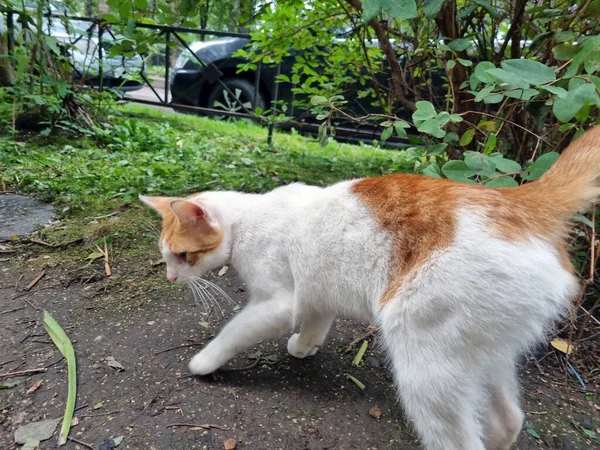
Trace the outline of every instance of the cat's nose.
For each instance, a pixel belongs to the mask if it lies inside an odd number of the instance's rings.
[[[178,277],[175,274],[167,273],[167,280],[171,282],[176,282]]]

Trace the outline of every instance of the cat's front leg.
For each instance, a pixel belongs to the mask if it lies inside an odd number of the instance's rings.
[[[335,316],[328,313],[320,313],[312,311],[307,313],[302,313],[300,333],[294,334],[289,338],[287,348],[289,354],[297,358],[303,358],[314,355],[323,344]]]
[[[280,298],[250,304],[231,320],[211,342],[200,352],[193,357],[189,364],[189,368],[192,374],[201,375],[212,373],[240,352],[256,344],[262,340],[279,337],[292,328],[292,301]]]

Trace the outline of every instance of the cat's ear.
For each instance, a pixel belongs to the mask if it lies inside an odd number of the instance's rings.
[[[177,218],[180,224],[204,226],[212,227],[213,226],[211,217],[207,210],[195,203],[185,200],[172,200],[169,205],[171,210]]]
[[[154,197],[139,195],[139,199],[148,206],[152,208],[156,211],[163,217],[169,212],[170,208],[170,204],[174,199],[171,197],[159,197],[161,196]]]

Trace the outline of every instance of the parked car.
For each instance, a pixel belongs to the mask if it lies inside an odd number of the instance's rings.
[[[261,69],[258,90],[255,90],[255,71],[238,72],[238,66],[246,61],[242,58],[232,56],[238,51],[250,43],[249,39],[234,37],[226,37],[205,41],[195,42],[190,45],[191,51],[183,51],[176,60],[170,82],[172,105],[175,109],[185,109],[185,107],[199,107],[244,112],[240,102],[250,111],[253,101],[261,109],[270,109],[275,95],[275,81],[277,74],[277,67],[263,65]],[[279,82],[277,99],[287,106],[285,114],[294,118],[293,127],[301,131],[316,132],[316,120],[306,108],[293,107],[294,100],[302,99],[301,94],[294,94],[291,83]],[[381,112],[369,98],[361,98],[357,95],[359,90],[365,88],[357,84],[346,86],[345,97],[349,103],[345,105],[346,112],[355,116]],[[336,136],[353,140],[371,140],[378,137],[380,130],[372,126],[360,126],[354,122],[339,118]],[[281,64],[281,73],[290,76],[294,62],[295,55],[293,51],[291,56],[284,58]],[[386,74],[381,74],[381,84],[386,84]],[[235,96],[241,101],[236,102]]]

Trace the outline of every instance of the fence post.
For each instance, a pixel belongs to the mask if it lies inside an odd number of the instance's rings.
[[[98,22],[98,48],[99,70],[99,91],[102,92],[103,90],[103,80],[104,76],[103,71],[103,50],[102,46],[103,24],[102,22]]]
[[[262,64],[259,60],[255,75],[254,92],[252,102],[252,112],[256,111],[256,107],[257,99],[260,87],[260,83],[261,69]]]
[[[7,36],[7,50],[8,56],[13,56],[14,50],[14,19],[13,12],[9,11],[7,14],[7,27],[8,31]]]
[[[268,140],[267,142],[270,146],[272,143],[274,125],[274,121],[276,114],[276,107],[278,99],[279,87],[278,77],[281,73],[281,63],[279,63],[277,67],[276,76],[274,82],[275,84],[274,89],[274,93],[273,98],[271,104],[271,114],[274,119],[270,121],[268,129]]]
[[[168,105],[169,91],[169,82],[170,60],[170,44],[169,46],[170,38],[170,33],[168,29],[165,33],[165,40],[166,44],[165,55],[165,71],[164,92],[165,90],[164,97],[164,101],[165,105]]]

